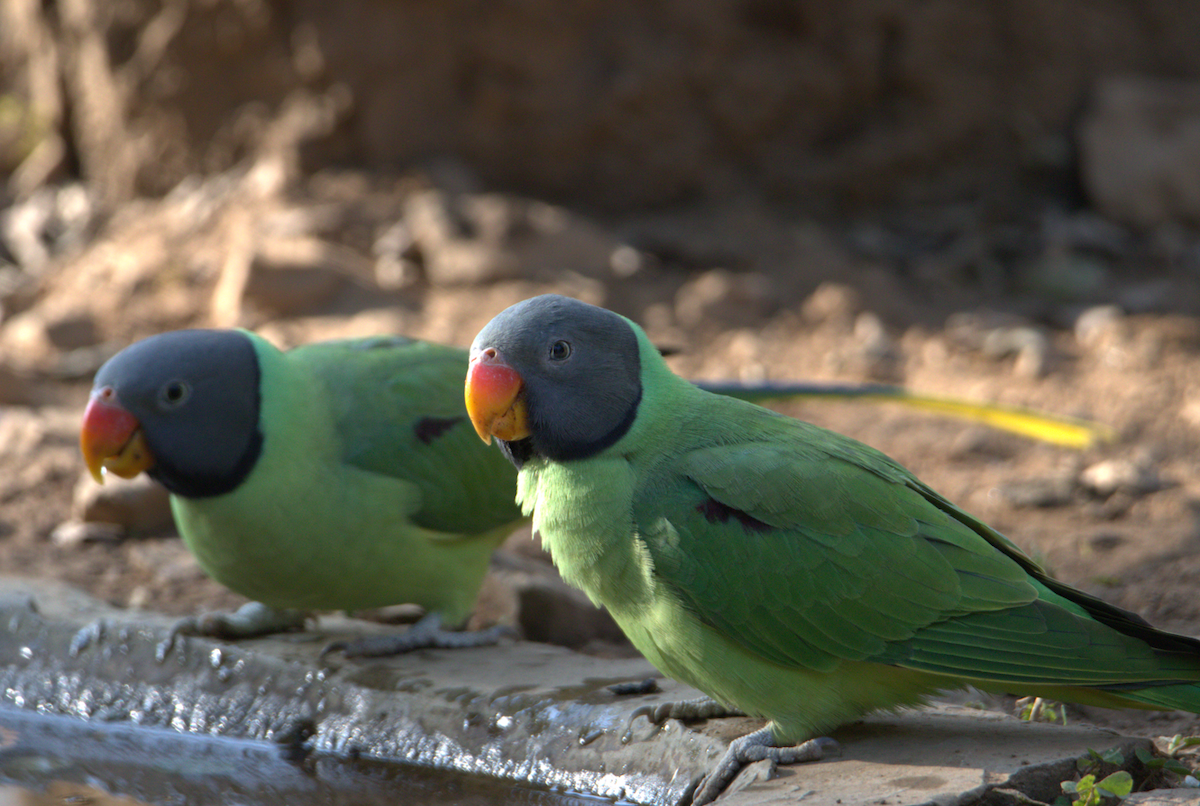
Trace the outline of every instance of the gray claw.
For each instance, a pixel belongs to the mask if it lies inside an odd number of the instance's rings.
[[[100,618],[81,628],[74,635],[69,646],[69,654],[72,658],[77,657],[85,650],[94,644],[98,645],[102,642],[108,631],[110,626],[106,619]]]
[[[496,645],[502,637],[515,636],[517,632],[511,627],[500,625],[477,631],[450,631],[442,629],[440,613],[429,613],[403,633],[376,636],[350,641],[335,641],[327,645],[319,655],[323,659],[331,653],[340,651],[347,657],[379,657],[397,655],[423,648],[439,648],[454,649]]]
[[[669,719],[693,720],[739,716],[746,716],[743,712],[725,706],[709,697],[702,697],[690,700],[676,701],[637,707],[630,715],[622,741],[627,744],[632,738],[632,726],[638,717],[645,717],[652,725],[660,727]]]
[[[716,800],[734,780],[745,765],[769,758],[773,764],[789,764],[821,760],[826,753],[840,753],[840,745],[833,739],[826,737],[818,737],[794,746],[778,747],[769,726],[768,726],[732,741],[727,751],[709,773],[700,780],[692,793],[691,806],[704,806]]]
[[[310,615],[303,611],[288,609],[277,609],[258,602],[249,602],[232,613],[218,612],[180,619],[173,626],[169,635],[156,646],[156,659],[162,664],[181,637],[190,635],[205,636],[229,640],[254,637],[280,632],[303,630]]]

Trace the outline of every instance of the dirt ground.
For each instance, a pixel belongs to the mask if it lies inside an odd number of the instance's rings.
[[[0,339],[4,407],[0,408],[0,569],[7,574],[64,579],[108,601],[182,614],[235,606],[245,601],[204,577],[178,539],[168,533],[76,540],[57,528],[71,520],[73,495],[94,485],[84,474],[75,441],[91,373],[103,357],[132,340],[166,328],[197,324],[250,324],[286,345],[335,336],[397,331],[462,345],[498,310],[529,295],[555,289],[615,308],[643,322],[657,342],[680,350],[671,360],[676,371],[694,379],[893,381],[925,393],[995,401],[1094,419],[1115,429],[1116,439],[1079,452],[888,404],[817,400],[779,404],[778,409],[857,438],[894,456],[942,494],[1003,532],[1065,580],[1172,630],[1200,636],[1200,475],[1194,457],[1200,434],[1200,323],[1184,314],[1195,293],[1195,275],[1182,270],[1140,271],[1136,251],[1109,256],[1101,290],[1056,296],[1010,279],[988,284],[983,272],[906,271],[853,244],[859,230],[794,221],[758,206],[694,210],[673,220],[591,221],[570,215],[552,232],[510,223],[536,220],[527,201],[481,194],[456,196],[458,212],[499,204],[511,225],[491,241],[481,229],[440,242],[421,240],[417,203],[428,184],[351,176],[308,180],[247,196],[254,171],[134,207],[95,229],[9,302]],[[1200,733],[1200,716],[1071,711],[1075,717],[1142,734]],[[393,220],[408,221],[419,255],[401,249],[400,270],[380,258],[379,233]],[[273,244],[310,243],[313,236],[278,232],[298,216],[320,235],[317,257],[276,259]],[[474,268],[450,279],[440,258],[470,246],[492,258],[459,263]],[[606,266],[580,270],[596,249],[611,258]],[[950,244],[988,231],[975,219]],[[951,247],[922,247],[925,257],[944,257]],[[317,288],[298,301],[285,292]],[[904,232],[901,225],[879,224],[883,232]]]

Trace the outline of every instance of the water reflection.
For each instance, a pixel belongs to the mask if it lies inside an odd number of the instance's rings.
[[[188,806],[208,804],[227,806],[393,806],[397,804],[439,806],[598,806],[612,801],[552,793],[481,778],[440,772],[411,766],[312,757],[300,765],[285,760],[280,748],[272,745],[133,727],[125,723],[106,725],[0,707],[0,806]]]

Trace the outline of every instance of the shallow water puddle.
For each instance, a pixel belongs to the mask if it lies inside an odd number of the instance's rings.
[[[56,804],[111,806],[221,804],[225,806],[342,806],[398,806],[598,806],[612,801],[543,791],[486,778],[405,765],[315,756],[289,762],[287,749],[273,744],[185,734],[154,728],[88,722],[61,716],[45,716],[0,707],[0,806],[28,806]]]

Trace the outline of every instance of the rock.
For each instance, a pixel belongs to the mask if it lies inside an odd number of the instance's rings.
[[[86,471],[76,484],[73,496],[72,515],[84,523],[100,523],[112,525],[129,535],[161,534],[173,530],[173,523],[167,490],[144,475],[128,480],[108,474],[104,485],[97,484]]]
[[[1080,475],[1080,483],[1092,493],[1105,498],[1119,491],[1134,495],[1142,495],[1162,489],[1164,485],[1153,463],[1148,459],[1135,459],[1121,458],[1104,460],[1085,469]]]
[[[591,277],[607,277],[629,269],[627,257],[614,266],[614,255],[624,244],[605,229],[558,206],[496,193],[450,194],[435,189],[415,193],[406,201],[404,218],[422,262],[425,277],[434,286],[475,285],[522,277],[554,279],[565,270]]]
[[[115,524],[96,522],[84,522],[76,520],[72,520],[63,523],[54,528],[50,534],[50,541],[59,547],[69,547],[88,542],[117,542],[123,537],[123,529]]]
[[[1049,340],[1042,330],[1032,327],[1016,327],[1014,328],[998,328],[988,331],[984,336],[980,348],[985,356],[995,359],[1000,359],[1016,354],[1016,360],[1013,367],[1015,373],[1024,377],[1035,378],[1044,376],[1048,370],[1051,357],[1051,346]]]
[[[243,289],[243,301],[260,310],[279,316],[291,316],[311,312],[339,292],[346,284],[350,276],[366,274],[372,270],[365,259],[348,249],[316,238],[269,239],[259,246],[250,267],[249,275]]]
[[[395,290],[411,286],[420,279],[420,269],[415,259],[416,247],[410,228],[404,220],[400,220],[385,229],[376,239],[372,248],[375,258],[374,277],[377,284],[385,290]]]
[[[1093,549],[1097,551],[1106,552],[1111,551],[1121,545],[1127,543],[1127,538],[1122,535],[1113,533],[1098,533],[1088,538],[1088,545]]]
[[[502,777],[540,790],[569,787],[583,798],[650,804],[674,803],[734,738],[763,723],[734,717],[653,727],[639,719],[631,736],[626,732],[636,709],[700,696],[700,692],[664,678],[655,689],[617,696],[607,686],[658,676],[646,660],[599,658],[531,642],[507,642],[478,651],[435,651],[362,663],[331,663],[318,657],[328,640],[381,634],[389,628],[323,616],[319,632],[258,639],[233,645],[197,636],[176,644],[165,665],[158,651],[175,618],[109,606],[53,580],[0,580],[0,672],[4,674],[8,727],[24,708],[31,729],[19,724],[10,732],[24,743],[59,714],[96,739],[109,755],[120,752],[127,762],[135,731],[145,731],[160,757],[196,758],[245,767],[247,758],[277,774],[312,781],[306,771],[279,761],[278,742],[301,724],[314,729],[308,747],[330,756],[356,750],[363,760],[399,760]],[[722,800],[731,806],[872,804],[1049,803],[1077,773],[1077,758],[1116,747],[1133,769],[1136,750],[1151,743],[1084,726],[1029,723],[977,707],[940,706],[866,717],[836,730],[844,754],[827,762],[783,770],[778,778],[754,783]],[[185,552],[179,541],[147,541],[136,545],[152,569],[174,562],[167,552]],[[103,618],[110,628],[75,654],[67,650],[81,628]],[[58,737],[41,755],[73,744]],[[248,739],[257,744],[228,742],[205,744],[215,738]],[[186,746],[161,746],[173,736],[188,739]],[[187,802],[219,802],[221,796],[205,794]],[[330,777],[346,774],[331,758]]]
[[[1110,345],[1124,336],[1124,314],[1121,308],[1115,305],[1101,305],[1086,309],[1076,318],[1073,329],[1075,339],[1082,347],[1093,348],[1105,344]]]
[[[44,187],[38,189],[28,197],[0,211],[0,242],[15,259],[17,264],[26,272],[37,275],[47,267],[55,253],[60,232],[71,232],[70,222],[63,219],[60,207],[60,188]],[[85,203],[88,198],[81,185],[77,185],[74,192],[66,192],[66,199],[69,203],[72,197],[81,194]],[[83,231],[87,228],[91,214],[90,207],[84,214]],[[68,203],[65,208],[66,213],[78,212],[73,209],[79,205]],[[82,238],[82,232],[76,232],[72,240],[76,242]]]
[[[404,204],[404,221],[411,235],[412,242],[420,258],[425,277],[434,285],[475,284],[513,278],[519,275],[519,267],[496,249],[494,244],[481,242],[449,194],[439,190],[428,190],[411,195]]]
[[[1187,783],[1183,788],[1171,789],[1157,789],[1141,792],[1135,792],[1120,801],[1125,806],[1197,806],[1200,802],[1200,791],[1195,783]],[[1196,778],[1188,776],[1194,782]]]
[[[1098,85],[1079,128],[1080,167],[1083,183],[1093,203],[1106,216],[1146,230],[1173,221],[1200,223],[1200,185],[1193,179],[1200,174],[1200,82],[1142,77],[1109,78]]]
[[[902,357],[894,339],[889,335],[882,321],[877,314],[869,311],[862,311],[855,319],[853,331],[855,358],[860,365],[860,372],[867,377],[879,381],[898,382],[903,379]]]
[[[1009,330],[1030,327],[1029,322],[1022,317],[1010,313],[985,310],[956,312],[947,317],[944,327],[944,334],[949,344],[960,349],[974,351],[984,350],[984,343],[995,330]]]
[[[627,244],[622,243],[615,235],[592,220],[571,213],[566,208],[537,201],[526,202],[524,214],[525,225],[510,245],[510,249],[527,276],[535,279],[556,280],[564,270],[574,272],[590,278],[607,279],[616,276],[627,276],[638,269],[640,262],[631,262]]]
[[[721,795],[722,799],[728,798],[732,799],[736,797],[738,793],[755,784],[769,781],[776,776],[776,763],[770,759],[763,759],[745,765]]]
[[[861,309],[861,296],[855,289],[839,283],[831,282],[823,282],[805,300],[801,308],[801,315],[806,322],[813,325],[830,325],[847,331],[852,328],[855,318]]]
[[[675,298],[675,313],[677,321],[685,327],[695,327],[708,322],[718,322],[725,326],[759,320],[774,306],[771,283],[767,277],[757,273],[735,273],[722,269],[711,269],[688,281],[677,292]]]
[[[619,278],[624,279],[631,277],[641,271],[649,264],[653,262],[652,257],[627,244],[621,244],[610,254],[610,266],[614,275]]]
[[[47,331],[47,322],[39,309],[30,309],[19,313],[5,320],[0,328],[0,360],[8,366],[19,371],[26,371],[38,369],[47,364],[53,359],[55,351]]]
[[[46,336],[56,350],[67,351],[94,345],[100,340],[99,331],[94,317],[88,311],[66,312],[52,321],[45,322]]]

